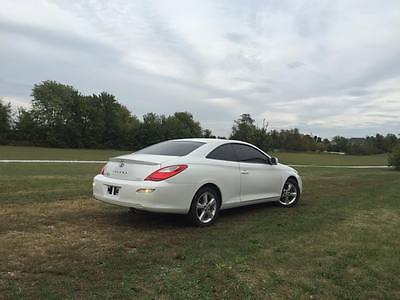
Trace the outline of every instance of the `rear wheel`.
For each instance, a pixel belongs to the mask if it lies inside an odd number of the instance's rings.
[[[196,225],[202,227],[211,225],[215,221],[217,217],[219,212],[220,202],[220,198],[217,192],[213,188],[209,187],[203,187],[196,193],[192,201],[190,210],[189,212],[189,216],[192,222]]]
[[[300,190],[298,184],[296,180],[292,178],[288,178],[283,187],[281,197],[279,201],[279,205],[283,207],[291,207],[296,205],[300,198]]]

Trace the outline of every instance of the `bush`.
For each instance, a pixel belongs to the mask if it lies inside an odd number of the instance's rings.
[[[391,155],[390,153],[388,160],[389,164],[389,165],[394,166],[394,167],[396,170],[400,170],[400,145],[397,146],[393,148]]]

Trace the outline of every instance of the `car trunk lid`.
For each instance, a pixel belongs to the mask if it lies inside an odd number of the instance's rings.
[[[111,178],[127,180],[138,181],[142,181],[149,175],[153,172],[161,168],[161,165],[169,160],[176,158],[175,156],[163,156],[159,155],[139,154],[131,154],[115,157],[110,159],[106,166],[104,171],[104,175]]]

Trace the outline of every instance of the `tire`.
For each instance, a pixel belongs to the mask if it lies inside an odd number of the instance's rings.
[[[205,186],[197,191],[193,198],[188,216],[193,224],[200,227],[204,227],[213,224],[218,216],[221,202],[218,192],[214,188]]]
[[[298,184],[296,180],[292,178],[288,178],[284,185],[282,189],[282,192],[280,200],[278,202],[279,206],[287,208],[295,206],[298,202],[300,198],[300,190]]]

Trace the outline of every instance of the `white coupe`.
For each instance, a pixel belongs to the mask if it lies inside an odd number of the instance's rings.
[[[133,210],[168,213],[188,214],[195,225],[204,226],[212,224],[217,217],[220,210],[245,205],[274,201],[285,207],[292,207],[298,202],[302,191],[302,181],[297,171],[291,167],[278,163],[278,159],[270,156],[253,145],[244,142],[232,140],[195,138],[187,139],[170,140],[147,147],[132,154],[111,158],[98,175],[93,179],[93,194],[96,199],[113,204],[128,207]]]

